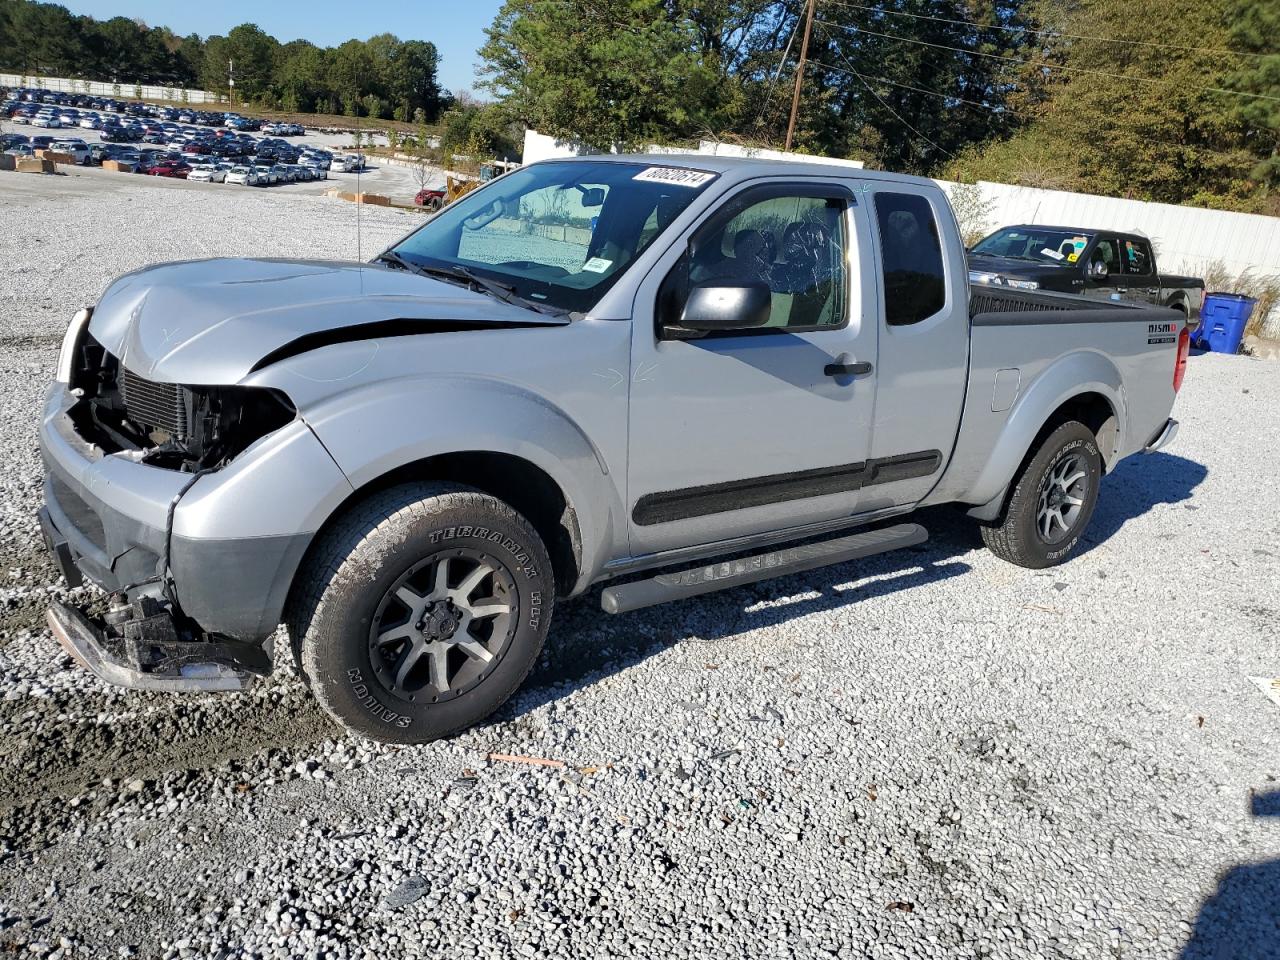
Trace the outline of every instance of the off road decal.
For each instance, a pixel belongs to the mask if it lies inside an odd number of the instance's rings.
[[[1179,325],[1175,322],[1148,323],[1148,345],[1172,343],[1176,341]]]
[[[410,723],[410,717],[390,710],[383,705],[370,691],[358,668],[350,668],[348,672],[348,678],[352,686],[352,691],[359,700],[360,704],[377,719],[400,728],[407,728]]]

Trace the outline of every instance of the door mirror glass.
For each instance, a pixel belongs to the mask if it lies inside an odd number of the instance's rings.
[[[1091,279],[1100,281],[1106,279],[1109,274],[1109,269],[1105,261],[1099,260],[1095,260],[1090,263],[1089,270],[1089,275]]]
[[[772,298],[769,285],[759,281],[716,280],[692,286],[679,319],[679,326],[687,330],[709,332],[752,329],[764,326],[770,319]]]

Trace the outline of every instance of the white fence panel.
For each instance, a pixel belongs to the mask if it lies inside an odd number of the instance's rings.
[[[1168,273],[1201,276],[1210,263],[1221,262],[1233,274],[1245,273],[1280,277],[1280,218],[1101,196],[1097,196],[978,181],[983,200],[990,205],[986,219],[989,229],[1017,223],[1056,225],[1143,233],[1150,237],[1156,249],[1159,268]],[[1267,319],[1264,332],[1269,336],[1280,337],[1280,307],[1276,307]],[[936,181],[950,193],[957,185],[947,181]]]
[[[162,100],[196,105],[226,103],[226,98],[214,92],[189,88],[148,85],[26,75],[0,73],[0,86],[13,87],[30,87],[62,92],[108,97],[150,100]]]

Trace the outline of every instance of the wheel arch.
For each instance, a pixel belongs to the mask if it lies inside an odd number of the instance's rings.
[[[1102,457],[1104,474],[1114,466],[1123,443],[1126,421],[1123,388],[1119,372],[1111,361],[1097,353],[1089,352],[1069,356],[1042,374],[1015,406],[1002,435],[974,486],[969,515],[985,521],[995,521],[1002,515],[1014,480],[1048,434],[1068,420],[1080,420],[1094,433]]]
[[[530,460],[508,453],[479,450],[467,450],[437,454],[405,462],[364,482],[335,507],[312,537],[311,544],[293,577],[296,584],[317,545],[322,542],[327,531],[369,498],[395,486],[417,483],[444,482],[470,487],[503,501],[527,519],[541,538],[551,559],[558,596],[567,596],[573,592],[582,575],[583,549],[581,527],[577,510],[571,498],[551,475]]]

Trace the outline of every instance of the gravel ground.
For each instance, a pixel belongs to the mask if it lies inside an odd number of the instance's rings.
[[[597,594],[560,608],[546,655],[523,690],[492,723],[445,743],[398,750],[341,737],[286,669],[248,694],[216,697],[122,694],[74,668],[41,625],[45,599],[63,592],[41,550],[33,515],[40,499],[34,416],[67,319],[114,275],[153,260],[233,254],[352,256],[354,207],[310,196],[189,189],[177,184],[0,175],[4,270],[0,300],[0,690],[0,947],[51,956],[230,957],[1006,957],[1243,958],[1280,956],[1280,709],[1248,678],[1280,676],[1280,419],[1280,364],[1214,356],[1194,357],[1176,412],[1184,429],[1168,452],[1126,461],[1106,482],[1084,553],[1062,568],[1038,573],[1005,565],[981,549],[974,528],[946,510],[925,517],[935,537],[922,548],[616,618],[599,614]],[[366,252],[419,222],[409,214],[364,210]],[[486,760],[490,752],[563,760],[563,768]]]

